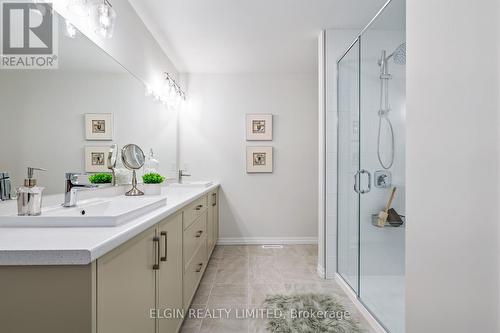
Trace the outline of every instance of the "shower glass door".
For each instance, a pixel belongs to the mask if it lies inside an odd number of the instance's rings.
[[[359,296],[361,301],[383,325],[391,333],[404,333],[405,225],[387,224],[383,229],[374,225],[378,213],[384,209],[388,202],[392,189],[396,188],[395,197],[391,206],[399,215],[405,215],[405,73],[406,51],[404,21],[404,1],[394,0],[361,36],[360,71],[360,167],[370,171],[373,176],[371,191],[361,195],[359,216],[360,236],[360,265]],[[400,21],[388,28],[389,22],[393,22],[395,17],[401,17]],[[385,185],[379,184],[381,175],[387,175]]]
[[[357,294],[359,292],[359,205],[360,195],[353,190],[353,182],[360,169],[359,126],[360,115],[359,110],[359,76],[360,64],[359,60],[360,50],[360,44],[357,40],[338,63],[337,107],[338,111],[338,126],[337,149],[338,156],[337,175],[337,204],[338,208],[337,241],[337,271]]]
[[[405,87],[406,46],[405,39],[405,0],[391,0],[369,26],[365,28],[342,58],[337,61],[337,213],[337,272],[354,291],[362,303],[389,333],[404,333],[405,253],[405,103],[406,98]],[[404,223],[399,225],[395,219],[381,227],[377,222],[378,213],[385,210],[393,187],[396,194],[391,206],[394,210],[393,218],[399,214]],[[333,169],[327,165],[328,170]]]

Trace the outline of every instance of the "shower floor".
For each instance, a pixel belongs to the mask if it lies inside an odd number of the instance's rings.
[[[395,275],[377,276],[374,275],[370,276],[361,276],[361,300],[365,305],[391,333],[404,333],[404,318],[405,304],[404,300],[405,290],[404,276],[400,275]]]

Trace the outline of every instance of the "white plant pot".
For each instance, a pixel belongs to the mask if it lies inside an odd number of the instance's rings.
[[[144,191],[145,195],[160,195],[161,193],[161,184],[144,184]]]

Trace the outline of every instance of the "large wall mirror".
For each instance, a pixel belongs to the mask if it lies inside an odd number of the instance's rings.
[[[159,171],[166,176],[173,176],[177,167],[177,112],[168,109],[145,94],[145,84],[80,32],[73,38],[65,37],[65,20],[59,16],[59,67],[54,70],[0,70],[0,131],[1,135],[0,152],[0,172],[10,172],[13,188],[22,184],[28,166],[44,168],[48,171],[37,175],[39,185],[45,187],[48,194],[61,193],[64,189],[64,173],[69,172],[86,172],[88,167],[85,160],[86,149],[106,149],[114,143],[120,148],[131,142],[140,146],[148,156],[151,148],[160,162]],[[113,114],[94,117],[95,134],[92,141],[86,138],[85,114]],[[106,135],[112,125],[112,138]]]

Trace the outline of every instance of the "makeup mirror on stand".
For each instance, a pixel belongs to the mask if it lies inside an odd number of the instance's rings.
[[[136,170],[140,169],[144,165],[145,161],[145,157],[144,153],[140,147],[134,144],[128,144],[122,148],[121,152],[121,156],[124,166],[128,169],[133,171],[132,180],[132,189],[124,194],[127,196],[140,196],[145,194],[141,191],[137,188],[137,181]]]

